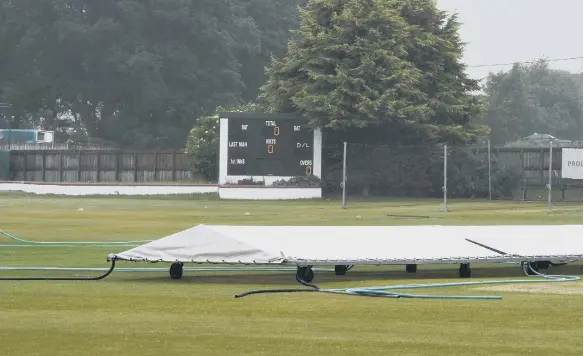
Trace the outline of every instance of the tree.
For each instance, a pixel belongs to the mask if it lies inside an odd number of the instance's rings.
[[[192,171],[208,181],[217,182],[219,170],[218,166],[219,144],[219,112],[262,112],[262,108],[252,102],[244,105],[228,108],[218,107],[212,115],[203,116],[198,119],[196,125],[190,131],[187,139],[186,150],[192,164]]]
[[[49,129],[54,128],[58,117],[67,114],[90,135],[134,147],[183,147],[188,132],[197,117],[212,114],[217,106],[236,106],[248,101],[258,91],[263,70],[272,53],[281,53],[291,26],[296,26],[297,11],[293,4],[300,4],[303,0],[269,2],[261,0],[99,0],[21,0],[0,0],[0,100],[13,103],[16,116],[29,118]]]
[[[14,122],[9,122],[13,128],[29,126],[34,123],[39,123],[41,117],[45,118],[45,122],[51,124],[64,109],[61,102],[57,100],[61,94],[62,87],[60,83],[67,72],[67,54],[63,53],[59,44],[55,23],[60,19],[64,10],[62,4],[57,4],[49,0],[38,1],[32,0],[12,1],[0,0],[0,102],[6,102],[12,104],[11,113],[14,117]]]
[[[491,139],[494,143],[501,144],[521,138],[536,133],[545,133],[563,139],[582,140],[583,102],[583,80],[582,73],[576,74],[561,70],[551,69],[545,59],[540,59],[535,63],[526,65],[516,64],[509,71],[490,74],[485,85],[486,100],[488,107],[485,122],[491,129]]]
[[[265,69],[269,64],[272,56],[280,57],[286,53],[286,46],[292,30],[297,28],[299,24],[299,18],[298,7],[304,7],[309,0],[250,0],[244,2],[245,10],[248,15],[253,19],[258,29],[261,43],[259,51],[253,52],[241,52],[237,56],[242,65],[241,70],[241,74],[246,87],[242,95],[243,102],[251,102],[256,100],[259,93],[259,89],[265,82],[267,78]]]
[[[437,140],[469,141],[477,133],[468,125],[471,119],[481,114],[481,101],[470,93],[479,88],[477,81],[469,79],[460,60],[463,47],[458,35],[459,24],[456,15],[448,16],[445,12],[438,10],[434,1],[428,0],[312,0],[301,12],[301,24],[296,37],[290,40],[287,54],[281,58],[274,58],[268,70],[268,82],[262,87],[260,99],[269,110],[298,113],[309,118],[312,126],[348,132],[354,140],[358,132],[363,140],[371,141],[373,131],[383,142],[393,144]]]

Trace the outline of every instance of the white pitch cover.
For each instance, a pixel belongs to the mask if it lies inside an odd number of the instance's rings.
[[[210,263],[252,263],[263,264],[276,263],[282,258],[276,254],[271,254],[262,249],[228,237],[202,225],[194,227],[142,245],[113,256],[121,260],[152,262],[187,262]]]
[[[504,235],[477,236],[469,239],[480,244],[494,248],[508,254],[526,256],[535,256],[554,255],[563,256],[578,255],[582,254],[583,246],[582,239],[583,229],[582,225],[560,226],[548,225],[546,226],[537,226],[539,234],[528,234],[518,235],[511,238]],[[558,230],[561,226],[561,232]]]
[[[543,256],[549,259],[582,259],[582,225],[508,226],[272,226],[245,226],[199,225],[192,228],[117,254],[112,254],[108,257],[123,260],[159,262],[258,264],[413,264],[520,261],[522,256]]]

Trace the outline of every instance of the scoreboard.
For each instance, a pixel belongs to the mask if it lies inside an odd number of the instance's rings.
[[[311,175],[320,176],[321,164],[321,139],[320,130],[313,130],[307,127],[307,120],[291,115],[274,114],[222,113],[220,117],[220,185],[229,182],[235,184],[238,180],[251,177],[255,180],[262,180],[271,181],[299,176]]]

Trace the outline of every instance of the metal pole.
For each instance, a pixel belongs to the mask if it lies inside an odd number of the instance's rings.
[[[443,170],[444,180],[443,185],[444,205],[444,212],[448,212],[447,199],[447,149],[447,144],[445,144],[444,147],[444,166]]]
[[[551,214],[552,206],[552,162],[553,146],[553,142],[554,141],[550,140],[549,157],[549,164],[548,175],[549,173],[548,182],[548,214]]]
[[[488,158],[488,184],[489,196],[489,200],[492,200],[492,185],[491,166],[491,152],[490,139],[487,140]]]
[[[347,166],[347,143],[346,140],[343,144],[343,171],[342,192],[342,209],[346,209],[347,204],[346,203],[346,182],[347,172],[346,174]]]

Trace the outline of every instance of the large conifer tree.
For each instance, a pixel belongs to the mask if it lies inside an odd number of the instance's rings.
[[[267,71],[269,79],[262,89],[260,98],[272,111],[297,112],[309,118],[312,126],[344,131],[375,133],[381,136],[360,135],[362,139],[401,142],[433,139],[446,140],[469,140],[475,133],[467,124],[481,112],[480,102],[471,92],[479,89],[478,83],[467,76],[461,60],[464,45],[458,36],[459,23],[456,17],[438,9],[433,0],[312,0],[301,12],[301,25],[294,38],[290,40],[287,54],[281,58],[274,59]]]

